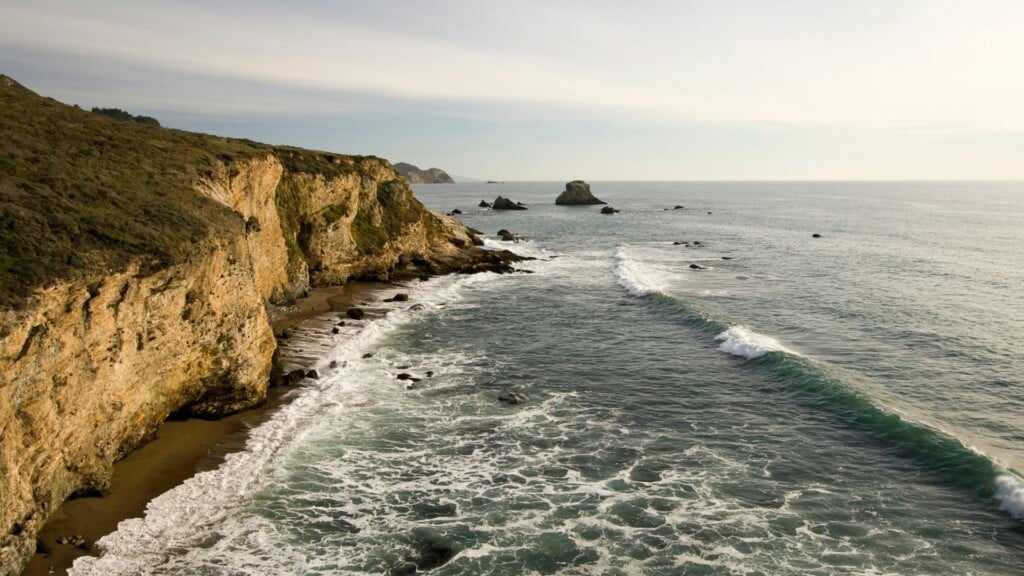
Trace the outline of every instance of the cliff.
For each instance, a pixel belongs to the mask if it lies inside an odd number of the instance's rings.
[[[398,162],[393,167],[411,183],[426,183],[430,184],[443,183],[454,183],[453,178],[443,170],[438,168],[431,168],[423,170],[414,165],[408,163]]]
[[[64,500],[79,494],[102,493],[109,484],[112,463],[152,437],[167,416],[177,413],[216,418],[264,400],[275,346],[266,305],[296,298],[311,285],[340,283],[357,278],[389,279],[462,271],[509,271],[514,254],[482,251],[474,234],[458,221],[428,211],[416,200],[405,181],[386,160],[268,146],[110,119],[37,96],[8,78],[0,77],[0,264],[0,574],[16,574],[35,548],[35,534]]]

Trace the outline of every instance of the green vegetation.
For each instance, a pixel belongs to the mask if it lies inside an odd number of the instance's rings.
[[[103,114],[95,114],[36,95],[5,76],[0,76],[0,307],[19,306],[35,288],[86,273],[108,273],[136,260],[152,270],[176,263],[187,257],[196,244],[216,231],[243,226],[240,216],[193,190],[195,181],[213,174],[218,163],[267,154],[271,148],[256,143],[168,129],[141,123],[117,121]]]
[[[301,187],[297,175],[285,173],[278,186],[276,198],[276,205],[289,258],[289,277],[306,258],[303,248],[299,243],[300,230],[305,226],[298,195]]]
[[[339,203],[330,206],[324,210],[323,215],[326,223],[331,224],[337,221],[346,215],[348,211],[348,207],[347,203]]]
[[[126,111],[115,108],[102,108],[94,107],[91,112],[102,114],[118,120],[133,122],[155,126],[160,126],[159,122],[153,117],[138,115],[134,116]]]
[[[409,227],[424,218],[427,211],[409,190],[407,184],[400,179],[378,183],[376,194],[381,211],[381,221],[379,226],[375,224],[371,215],[362,210],[357,213],[353,221],[351,231],[361,253],[372,254],[384,248],[390,239],[399,237],[406,232]]]

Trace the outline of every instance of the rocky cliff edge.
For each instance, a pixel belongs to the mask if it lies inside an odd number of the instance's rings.
[[[32,173],[54,157],[96,173],[98,198],[105,201],[103,172],[124,133],[138,137],[123,149],[146,160],[145,191],[188,178],[189,185],[160,192],[160,198],[180,195],[209,219],[191,227],[192,240],[160,254],[122,238],[108,239],[107,248],[129,242],[123,252],[70,246],[67,257],[25,295],[17,289],[0,308],[0,574],[17,574],[35,549],[35,535],[63,501],[76,495],[101,493],[108,487],[113,463],[152,437],[167,416],[177,413],[213,418],[252,406],[265,398],[275,345],[266,306],[298,297],[310,286],[342,283],[351,279],[396,279],[443,273],[511,270],[512,253],[482,251],[474,234],[458,221],[426,210],[386,160],[230,141],[232,154],[214,154],[227,140],[147,126],[119,126],[31,93],[3,76],[0,89],[6,109],[0,128],[12,139],[7,162],[0,162],[0,190],[9,209],[45,193],[78,208],[56,215],[85,242],[104,232],[86,226],[96,214],[74,203],[93,180],[67,183],[56,166]],[[76,133],[103,149],[100,154],[82,149],[47,155],[48,148],[64,146]],[[5,254],[0,281],[17,284],[18,259]],[[169,158],[170,143],[185,139],[199,156]],[[23,125],[30,119],[41,128],[34,133]],[[117,182],[132,181],[124,168]],[[14,156],[31,153],[24,165]],[[14,220],[0,236],[18,228]],[[172,225],[184,216],[175,212]],[[57,253],[44,246],[41,254]]]

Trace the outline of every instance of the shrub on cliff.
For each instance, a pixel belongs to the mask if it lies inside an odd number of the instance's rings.
[[[133,115],[123,110],[115,108],[102,108],[94,107],[91,112],[102,114],[118,120],[126,121],[155,126],[160,126],[159,122],[153,117],[138,115]]]

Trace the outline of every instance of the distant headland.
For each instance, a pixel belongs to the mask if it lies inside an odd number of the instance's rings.
[[[446,183],[454,183],[454,179],[447,173],[443,170],[438,168],[431,168],[423,170],[414,165],[408,163],[401,162],[394,164],[394,169],[404,176],[411,183],[425,183],[429,184]]]

